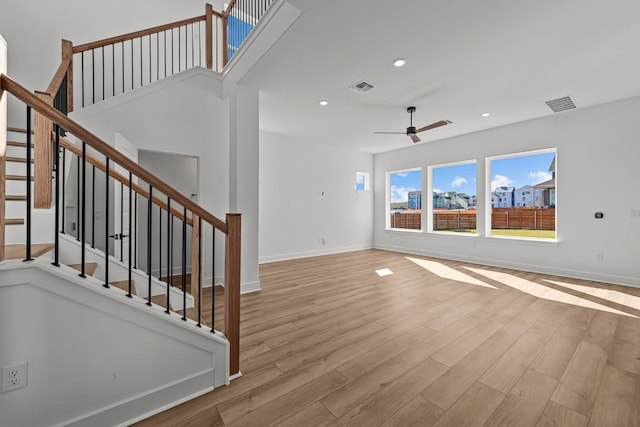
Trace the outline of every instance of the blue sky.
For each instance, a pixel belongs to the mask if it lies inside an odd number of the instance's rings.
[[[491,165],[491,186],[492,190],[499,186],[513,186],[517,188],[527,185],[534,185],[551,179],[551,174],[548,169],[556,153],[543,153],[537,154],[492,160]],[[433,168],[433,189],[437,192],[453,191],[470,195],[476,195],[477,182],[476,177],[476,163]],[[391,203],[407,201],[407,192],[421,190],[421,170],[392,173],[390,177],[391,193]]]

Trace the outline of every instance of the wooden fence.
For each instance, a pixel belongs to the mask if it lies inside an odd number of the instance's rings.
[[[543,230],[555,230],[555,209],[493,208],[491,216],[491,229],[520,229]],[[433,231],[454,230],[472,230],[477,228],[477,216],[475,210],[463,210],[459,211],[433,211]],[[391,215],[391,228],[414,229],[421,230],[421,212],[409,212],[407,213],[397,213]]]

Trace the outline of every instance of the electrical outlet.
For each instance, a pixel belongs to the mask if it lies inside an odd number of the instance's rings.
[[[28,362],[23,362],[23,363],[11,366],[6,367],[2,367],[2,393],[25,387],[27,386],[27,382]]]
[[[597,256],[597,260],[599,261],[603,261],[604,259],[604,254],[602,253],[598,253]]]

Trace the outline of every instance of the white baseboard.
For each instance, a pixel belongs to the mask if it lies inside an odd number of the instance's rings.
[[[240,293],[243,294],[251,293],[256,292],[261,290],[261,286],[260,281],[256,281],[254,282],[249,282],[241,283],[241,286]]]
[[[537,273],[555,275],[570,278],[589,280],[627,286],[640,287],[640,279],[636,277],[621,276],[588,271],[567,269],[549,266],[505,261],[499,261],[492,259],[477,257],[461,256],[457,254],[423,250],[390,245],[378,244],[374,248],[396,252],[426,256],[437,258],[484,265]]]
[[[371,249],[374,247],[371,243],[366,245],[358,245],[345,247],[329,248],[321,250],[297,252],[285,254],[266,256],[259,258],[259,264],[263,264],[282,261],[306,258],[318,256],[327,255],[350,252],[362,250]]]
[[[214,370],[210,369],[151,391],[143,393],[99,410],[65,422],[59,425],[70,426],[127,426],[169,409],[213,390]]]

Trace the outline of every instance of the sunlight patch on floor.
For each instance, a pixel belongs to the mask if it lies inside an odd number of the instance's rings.
[[[456,281],[478,286],[486,287],[494,289],[498,289],[497,288],[459,271],[439,262],[425,260],[408,257],[405,258],[421,267],[442,278]]]
[[[625,306],[638,310],[640,310],[640,297],[635,296],[618,291],[607,289],[595,288],[587,286],[563,282],[545,279],[545,281],[590,295]]]
[[[389,268],[386,268],[382,269],[376,270],[376,273],[381,277],[382,277],[394,274],[393,273]]]
[[[631,317],[638,317],[633,315],[590,301],[531,281],[506,273],[487,270],[469,267],[463,267],[469,270],[510,287],[542,299],[579,306]]]

